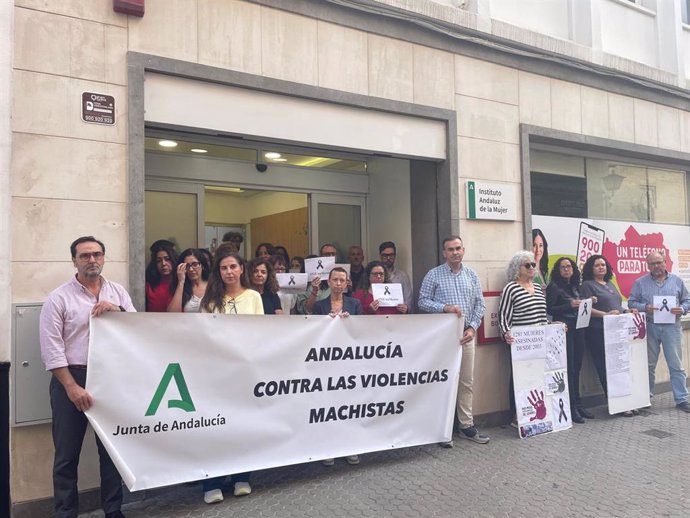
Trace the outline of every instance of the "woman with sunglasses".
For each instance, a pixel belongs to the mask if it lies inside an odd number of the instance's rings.
[[[252,314],[264,314],[262,301],[259,293],[249,288],[249,283],[245,271],[245,260],[230,247],[221,246],[217,251],[207,286],[206,293],[201,302],[201,312],[214,313],[222,313],[231,315]],[[203,480],[204,501],[209,505],[223,500],[222,485],[225,477],[221,476]],[[243,496],[251,493],[251,487],[249,481],[251,473],[241,473],[232,475],[235,496]]]
[[[372,284],[383,283],[389,283],[390,281],[388,273],[384,265],[381,261],[371,261],[366,267],[359,287],[352,287],[356,290],[352,296],[353,298],[359,300],[364,314],[406,314],[408,310],[407,304],[400,304],[395,307],[383,307],[379,305],[379,301],[373,298]]]
[[[532,252],[524,250],[516,253],[511,260],[506,271],[508,282],[502,291],[499,303],[499,325],[501,334],[505,342],[510,346],[514,340],[510,330],[515,326],[542,325],[548,323],[546,308],[546,300],[541,286],[538,282],[534,282],[537,266]],[[515,417],[515,405],[512,368],[511,370],[509,388],[509,399],[511,412]],[[517,427],[517,422],[515,418],[511,424]]]
[[[206,255],[202,250],[198,249],[188,248],[181,253],[179,258],[175,276],[171,285],[172,299],[167,309],[168,312],[199,312],[201,301],[205,294],[209,276],[210,266]]]

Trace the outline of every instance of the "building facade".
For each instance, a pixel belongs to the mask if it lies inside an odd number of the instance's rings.
[[[107,244],[106,276],[127,286],[138,308],[143,309],[147,247],[156,239],[173,238],[179,246],[214,246],[227,228],[243,232],[248,255],[257,243],[281,238],[294,253],[306,254],[333,240],[342,254],[350,244],[362,244],[367,260],[376,258],[380,241],[393,240],[398,244],[398,262],[418,288],[426,271],[441,261],[440,241],[445,234],[460,233],[467,247],[465,262],[478,272],[489,298],[504,287],[506,263],[516,250],[532,247],[532,229],[539,228],[549,241],[550,267],[559,254],[581,259],[602,249],[615,264],[621,290],[642,271],[644,249],[665,249],[673,261],[672,270],[690,280],[687,171],[690,166],[690,32],[686,0],[436,0],[147,0],[143,17],[115,13],[112,0],[17,0],[0,4],[0,241],[0,299],[0,372],[10,391],[2,393],[3,425],[2,446],[9,483],[3,493],[15,516],[38,516],[50,510],[52,452],[45,373],[36,353],[34,318],[47,294],[74,273],[67,247],[76,236],[93,234]],[[507,417],[509,350],[495,340],[477,346],[474,413],[487,424]],[[515,215],[486,218],[468,208],[468,181],[504,191]],[[93,440],[84,452],[80,480],[87,504],[99,482]],[[601,389],[590,367],[582,379],[583,394],[599,402]],[[668,382],[665,370],[656,379]]]

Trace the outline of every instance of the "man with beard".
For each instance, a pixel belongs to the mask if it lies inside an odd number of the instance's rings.
[[[105,260],[105,245],[92,236],[84,236],[74,241],[70,248],[73,264],[77,270],[76,275],[68,282],[54,290],[43,305],[40,318],[40,335],[41,355],[47,369],[53,374],[50,384],[50,394],[52,414],[52,432],[55,449],[53,473],[55,516],[59,518],[76,518],[79,510],[77,480],[79,458],[88,420],[84,414],[93,404],[92,396],[85,390],[89,341],[89,320],[91,316],[97,317],[108,311],[135,311],[130,297],[121,285],[105,279],[101,274]],[[100,465],[101,487],[101,502],[106,518],[123,518],[120,508],[122,501],[122,479],[100,440],[96,436]]]
[[[395,263],[397,251],[395,243],[391,241],[386,241],[379,245],[380,260],[385,266],[389,274],[390,283],[397,283],[401,284],[404,301],[408,308],[409,313],[413,313],[413,302],[412,285],[409,276],[403,271],[395,268]]]

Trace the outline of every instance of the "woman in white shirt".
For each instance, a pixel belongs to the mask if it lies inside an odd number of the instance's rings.
[[[202,250],[198,249],[188,248],[182,252],[179,258],[176,273],[173,279],[171,289],[173,297],[167,308],[167,312],[199,312],[201,301],[205,294],[209,277],[210,267],[206,254]]]

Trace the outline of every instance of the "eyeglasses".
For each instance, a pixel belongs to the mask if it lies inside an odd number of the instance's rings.
[[[98,251],[100,252],[85,253],[87,252],[78,254],[78,259],[85,262],[90,260],[92,258],[95,260],[99,260],[103,258],[104,254],[105,253]]]
[[[187,263],[185,264],[187,265],[186,268],[189,269],[197,269],[200,267],[200,263],[196,261],[195,262]]]
[[[537,267],[537,263],[535,262],[527,262],[529,263],[524,263],[520,266],[522,266],[528,269],[534,269]]]
[[[570,264],[564,264],[566,265],[561,265],[560,264],[559,269],[563,270],[567,270],[572,269],[572,265]]]
[[[380,255],[382,259],[387,259],[394,258],[396,257],[396,253],[385,254],[383,253]]]
[[[385,272],[370,272],[370,276],[377,277],[381,277],[382,279],[385,275]]]
[[[663,265],[664,263],[664,261],[657,261],[655,262],[648,262],[648,266],[656,266]]]

